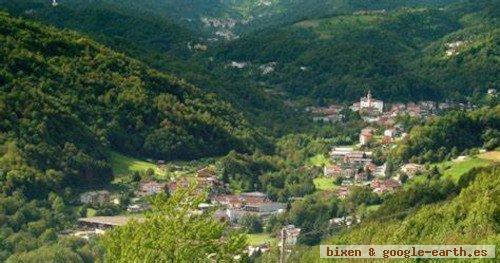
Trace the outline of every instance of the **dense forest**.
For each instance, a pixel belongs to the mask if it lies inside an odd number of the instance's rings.
[[[252,130],[247,121],[228,104],[220,101],[212,94],[205,94],[195,87],[169,75],[152,70],[140,63],[103,47],[85,38],[68,31],[58,32],[53,29],[22,21],[2,13],[0,30],[2,42],[0,80],[2,86],[1,107],[1,124],[2,140],[6,153],[27,152],[26,163],[45,171],[66,169],[61,161],[66,154],[70,159],[80,157],[69,170],[77,170],[82,179],[93,175],[106,176],[106,171],[104,148],[111,147],[132,155],[150,156],[160,159],[191,158],[222,154],[233,148],[244,152],[266,140]]]
[[[429,120],[426,124],[414,127],[410,132],[408,138],[400,142],[397,148],[392,151],[392,157],[395,162],[401,162],[434,163],[460,155],[464,150],[481,147],[489,150],[493,150],[500,146],[500,136],[499,132],[500,126],[500,105],[490,109],[483,109],[474,111],[467,113],[457,111],[451,112],[439,118]]]
[[[187,15],[190,5],[175,5],[174,3],[157,1],[144,1],[139,5],[134,1],[82,1],[62,2],[56,7],[51,6],[49,2],[40,0],[27,0],[15,1],[1,0],[0,9],[4,9],[14,15],[22,16],[26,19],[36,20],[63,29],[72,29],[88,36],[116,50],[145,63],[152,68],[167,72],[184,79],[205,91],[217,93],[220,99],[230,103],[257,126],[262,126],[269,130],[274,126],[280,132],[287,129],[293,128],[294,124],[272,120],[290,120],[288,110],[282,103],[282,98],[265,93],[261,87],[229,79],[224,72],[213,72],[212,67],[206,65],[206,58],[198,59],[199,53],[204,51],[190,50],[197,44],[207,44],[200,38],[203,34],[181,23],[174,23],[175,14],[171,16],[165,15],[178,9],[183,10],[182,14]],[[282,125],[288,126],[283,129]]]

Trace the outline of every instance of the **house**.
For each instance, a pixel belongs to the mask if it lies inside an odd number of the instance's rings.
[[[238,224],[241,218],[246,215],[253,215],[257,216],[262,219],[265,219],[272,215],[276,215],[285,212],[286,208],[286,203],[268,202],[266,203],[246,204],[242,206],[238,207],[228,207],[225,211],[228,221],[234,224]]]
[[[393,104],[390,111],[393,112],[400,112],[406,109],[406,105],[402,103],[397,103]]]
[[[408,115],[412,116],[413,117],[419,117],[421,114],[422,110],[420,106],[416,104],[411,102],[412,103],[408,103],[407,107],[407,111]]]
[[[371,162],[366,164],[365,163],[364,170],[367,173],[373,174],[376,171],[377,167],[374,163]]]
[[[163,183],[155,181],[149,181],[147,182],[142,182],[139,184],[139,188],[137,192],[136,193],[137,196],[143,196],[141,197],[155,195],[160,193],[164,193],[167,189],[167,183]]]
[[[147,204],[131,204],[127,206],[127,211],[133,213],[141,212],[149,209],[149,205]]]
[[[456,41],[454,42],[446,43],[445,45],[448,49],[446,50],[446,54],[448,57],[453,56],[459,54],[459,48],[465,44],[467,42],[463,41]]]
[[[340,166],[336,165],[328,165],[324,166],[324,176],[329,177],[336,177],[341,176],[342,172],[342,168]]]
[[[321,116],[323,117],[313,117],[313,122],[321,122],[326,123],[330,121],[330,118],[329,117],[325,117]]]
[[[267,203],[262,203],[248,204],[244,206],[242,210],[252,212],[256,212],[260,214],[258,215],[264,215],[283,212],[286,208],[286,204],[285,203],[271,202],[265,202]]]
[[[197,177],[201,177],[206,178],[215,177],[216,175],[214,170],[210,167],[204,167],[206,168],[199,169],[197,172]]]
[[[385,178],[387,175],[387,165],[385,162],[383,165],[379,166],[378,165],[376,169],[373,173],[374,177],[381,178]]]
[[[335,147],[331,150],[329,154],[332,159],[336,159],[339,160],[343,158],[348,154],[354,151],[352,147],[349,147],[342,146],[338,147]]]
[[[397,131],[395,128],[388,128],[390,129],[386,129],[384,132],[384,136],[386,136],[392,138],[396,137]]]
[[[363,172],[359,172],[361,173],[356,173],[356,174],[354,178],[355,181],[358,182],[362,182],[368,180],[368,176],[367,173]]]
[[[417,173],[421,173],[424,169],[424,166],[419,164],[412,163],[408,163],[408,164],[403,165],[400,169],[401,172],[411,177],[415,176]]]
[[[198,187],[204,189],[209,189],[211,193],[216,193],[221,188],[223,188],[223,183],[219,180],[217,179],[216,174],[213,168],[209,167],[205,167],[197,171],[197,175],[196,179]]]
[[[178,188],[185,188],[189,186],[190,184],[190,183],[186,177],[181,177],[183,178],[178,179],[167,184],[166,188],[170,193],[174,192]]]
[[[362,221],[359,219],[353,220],[352,216],[345,216],[343,217],[333,218],[329,220],[329,222],[331,225],[344,226],[350,227],[355,220],[358,224],[359,223]]]
[[[432,111],[436,109],[436,103],[433,101],[420,101],[419,104],[422,110],[423,109],[427,111]]]
[[[198,43],[194,45],[194,49],[200,51],[206,51],[208,50],[208,46],[203,44]]]
[[[240,62],[232,61],[230,65],[230,66],[234,68],[241,69],[245,68],[248,64],[248,62]]]
[[[248,204],[265,203],[270,201],[266,194],[261,192],[246,192],[248,193],[244,193],[240,194],[240,196],[244,201],[247,205]]]
[[[367,145],[373,138],[373,129],[369,128],[366,128],[362,130],[359,137],[359,141],[361,145]]]
[[[401,183],[398,181],[393,179],[381,180],[376,179],[371,182],[371,188],[374,190],[372,191],[379,194],[383,193],[396,190],[397,188],[401,187]]]
[[[388,136],[385,136],[385,134],[382,138],[382,144],[383,144],[387,145],[392,143],[393,142],[393,138]]]
[[[301,231],[301,229],[296,227],[293,225],[287,225],[287,226],[283,228],[280,234],[280,239],[282,240],[284,239],[286,243],[285,244],[287,246],[292,246],[296,244]],[[281,247],[283,244],[280,244]]]
[[[110,202],[110,192],[106,190],[102,190],[100,191],[93,191],[82,193],[80,196],[80,201],[82,204],[95,205],[102,205]]]
[[[349,194],[349,190],[348,186],[346,186],[342,185],[342,186],[338,188],[336,192],[336,196],[342,199],[347,197]]]
[[[131,215],[125,216],[121,215],[119,216],[102,216],[92,217],[80,218],[77,220],[78,228],[81,229],[99,229],[104,230],[119,226],[124,226],[129,222],[133,220],[140,222],[144,222],[146,218],[142,215]]]
[[[443,102],[442,103],[438,103],[438,109],[443,110],[445,110],[451,108],[451,105],[449,103]]]

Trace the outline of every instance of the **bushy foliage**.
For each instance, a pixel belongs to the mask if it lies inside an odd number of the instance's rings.
[[[110,262],[184,262],[188,261],[193,262],[232,262],[235,256],[242,256],[245,245],[245,237],[227,229],[226,225],[220,222],[209,212],[199,214],[193,212],[206,197],[196,195],[193,188],[176,190],[172,196],[168,198],[159,194],[152,203],[152,211],[147,213],[143,222],[133,221],[122,227],[116,228],[106,233],[102,240],[106,253],[106,260]]]
[[[425,125],[416,126],[410,131],[408,139],[401,142],[392,154],[395,160],[400,162],[409,161],[414,161],[423,163],[428,162],[438,162],[451,157],[451,154],[475,147],[480,147],[484,146],[493,149],[498,146],[498,142],[494,136],[500,128],[500,105],[492,108],[486,108],[466,113],[462,111],[455,111],[438,118],[429,120]]]
[[[0,262],[9,259],[9,262],[32,262],[28,260],[33,257],[24,253],[45,246],[57,245],[59,232],[69,226],[73,220],[77,217],[76,211],[70,206],[65,203],[61,197],[55,194],[50,194],[47,200],[30,200],[20,192],[15,192],[10,195],[3,193],[0,194]],[[46,248],[42,254],[47,254],[47,259],[53,256],[49,256],[54,250]],[[60,252],[66,256],[73,258],[72,253],[65,253],[65,250]]]

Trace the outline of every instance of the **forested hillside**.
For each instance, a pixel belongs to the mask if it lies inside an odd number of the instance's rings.
[[[61,28],[75,30],[111,47],[115,50],[142,61],[153,68],[170,73],[198,86],[202,90],[218,94],[221,99],[230,103],[247,117],[252,120],[255,126],[262,126],[267,128],[271,126],[290,125],[281,120],[290,119],[281,97],[265,93],[262,87],[245,82],[231,80],[225,71],[218,72],[213,70],[206,57],[197,58],[204,50],[197,50],[193,47],[198,44],[207,44],[201,37],[204,33],[200,31],[192,31],[193,27],[185,25],[186,21],[182,16],[190,14],[189,10],[198,10],[191,15],[209,11],[216,8],[206,9],[204,2],[184,2],[177,6],[174,1],[116,1],[112,0],[92,1],[77,0],[73,1],[61,1],[58,6],[53,7],[49,1],[39,0],[22,0],[18,1],[0,0],[0,9],[4,9],[13,15],[20,16],[26,19],[35,20]],[[283,130],[282,126],[276,129]]]
[[[457,111],[449,113],[439,118],[430,120],[424,125],[414,127],[410,132],[408,138],[402,140],[392,152],[392,156],[395,161],[401,163],[410,161],[420,163],[431,163],[438,162],[451,157],[456,157],[466,149],[477,148],[481,147],[489,150],[493,150],[500,146],[500,105],[490,109],[486,108],[466,113]]]
[[[0,126],[3,154],[2,160],[8,164],[6,179],[14,184],[15,180],[62,180],[77,185],[83,182],[103,183],[111,174],[106,162],[105,149],[113,148],[131,155],[151,156],[160,159],[180,159],[223,154],[232,149],[246,151],[255,146],[260,139],[243,117],[228,104],[220,101],[212,94],[203,93],[197,88],[169,75],[152,70],[140,63],[108,49],[72,32],[61,31],[16,19],[2,13],[0,27],[0,83],[2,87],[0,99]],[[15,163],[25,163],[36,172],[33,176],[13,176]],[[39,171],[53,174],[46,176],[35,174]],[[10,183],[2,184],[8,188]]]
[[[498,81],[495,76],[499,75],[498,56],[498,19],[493,15],[500,10],[498,4],[493,1],[466,1],[440,8],[401,9],[393,11],[358,12],[316,19],[306,19],[293,24],[269,29],[250,34],[240,39],[227,44],[215,53],[216,59],[220,61],[243,61],[251,64],[239,74],[252,81],[264,82],[291,95],[345,101],[354,101],[370,88],[378,96],[391,101],[406,100],[458,98],[477,92],[484,92],[489,87],[495,86]],[[258,68],[264,65],[273,65],[274,71],[264,74]]]

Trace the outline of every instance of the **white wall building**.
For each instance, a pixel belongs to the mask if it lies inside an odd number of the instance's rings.
[[[360,103],[360,109],[375,109],[380,112],[383,112],[383,104],[384,104],[382,100],[377,100],[373,98],[372,97],[371,92],[369,91],[366,97],[361,98]]]

